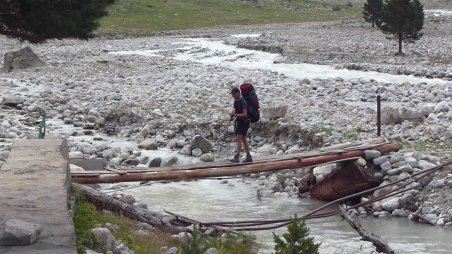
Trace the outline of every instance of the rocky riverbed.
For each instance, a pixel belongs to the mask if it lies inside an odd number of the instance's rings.
[[[382,34],[365,23],[357,21],[347,21],[281,25],[270,25],[189,31],[153,37],[112,39],[98,38],[86,41],[70,40],[54,40],[31,47],[46,66],[0,73],[2,108],[0,115],[0,167],[7,157],[13,140],[37,135],[36,128],[44,111],[48,119],[58,119],[73,130],[63,136],[69,137],[71,158],[105,158],[110,167],[148,167],[182,163],[177,155],[156,158],[146,155],[143,151],[173,150],[196,160],[208,161],[224,159],[233,154],[232,130],[228,123],[228,116],[232,103],[229,90],[245,81],[252,81],[255,85],[264,112],[262,122],[253,128],[250,137],[254,156],[291,153],[352,140],[375,137],[376,96],[381,95],[383,108],[383,135],[390,140],[401,142],[408,148],[398,155],[392,155],[383,159],[387,170],[412,167],[385,176],[387,181],[424,169],[422,165],[436,164],[451,157],[452,123],[452,78],[451,59],[452,23],[449,15],[427,17],[423,39],[404,47],[405,56],[394,56],[395,42],[387,41]],[[409,210],[420,210],[438,225],[450,225],[450,197],[451,183],[450,170],[439,174],[419,193],[410,199],[416,206]],[[19,49],[27,44],[1,37],[0,54]],[[136,145],[117,147],[95,142],[106,138],[107,134]],[[297,180],[294,174],[294,181],[282,182],[283,191],[295,196]],[[257,179],[272,188],[280,183],[277,175]],[[384,201],[376,212],[406,209],[399,205],[385,208]],[[218,154],[225,134],[227,146]],[[277,110],[279,106],[288,106],[288,112]],[[427,150],[423,156],[412,148]]]

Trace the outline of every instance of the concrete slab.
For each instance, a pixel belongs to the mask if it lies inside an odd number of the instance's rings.
[[[46,139],[42,140],[15,140],[10,155],[0,170],[0,239],[3,231],[3,224],[10,219],[20,219],[28,222],[43,225],[43,230],[37,242],[28,246],[4,246],[0,244],[0,253],[5,254],[19,253],[24,254],[76,254],[74,227],[68,208],[68,199],[70,191],[70,178],[68,166],[68,156],[66,140],[56,139]]]

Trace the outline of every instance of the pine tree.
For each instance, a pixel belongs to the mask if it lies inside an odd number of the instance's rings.
[[[402,42],[406,42],[413,43],[421,38],[423,34],[419,31],[423,29],[424,18],[423,5],[417,0],[385,0],[385,3],[383,7],[382,18],[382,23],[380,28],[383,33],[391,35],[390,39],[398,39],[399,49],[398,54],[402,54]]]
[[[99,25],[97,20],[103,16],[107,15],[106,8],[115,2],[115,0],[79,0],[75,1],[71,0],[0,0],[0,34],[32,42],[41,42],[47,39],[72,37],[79,38],[87,38],[91,36],[91,32],[95,30]]]
[[[304,220],[298,220],[295,214],[295,217],[291,219],[291,222],[288,226],[288,232],[284,233],[281,238],[274,233],[273,234],[275,245],[275,254],[317,254],[320,243],[318,244],[314,243],[314,237],[309,237],[309,229],[306,225]]]
[[[381,17],[383,6],[383,0],[367,0],[367,3],[364,3],[364,8],[363,15],[366,22],[372,23],[372,27],[376,27],[375,26],[376,23],[377,27],[381,24]]]

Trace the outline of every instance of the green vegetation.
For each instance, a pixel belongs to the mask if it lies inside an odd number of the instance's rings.
[[[47,39],[72,37],[83,38],[88,38],[93,30],[99,26],[97,20],[107,14],[106,10],[107,6],[111,5],[115,0],[86,0],[82,1],[62,0],[57,1],[53,0],[42,0],[38,1],[32,0],[2,0],[0,3],[0,34],[36,43],[44,41]]]
[[[440,142],[414,142],[412,143],[404,141],[405,142],[400,142],[402,148],[411,148],[417,151],[423,152],[424,151],[451,151],[452,149],[452,144],[448,143]]]
[[[273,236],[275,244],[275,254],[296,254],[300,253],[307,254],[314,254],[318,253],[318,248],[320,247],[320,243],[314,243],[314,238],[309,236],[309,229],[306,225],[304,220],[299,220],[296,215],[291,220],[291,222],[288,226],[288,231],[282,235],[282,238],[277,235],[273,232]]]
[[[423,34],[419,31],[423,29],[424,19],[423,5],[417,0],[386,0],[384,4],[381,19],[381,24],[380,28],[382,32],[391,36],[390,38],[398,40],[399,47],[398,54],[402,54],[402,42],[413,43],[421,38]]]
[[[141,224],[129,219],[111,214],[98,211],[94,205],[86,201],[83,196],[77,192],[76,203],[76,211],[73,219],[75,228],[76,238],[77,254],[83,254],[89,248],[102,253],[104,250],[97,249],[98,242],[95,235],[89,231],[96,227],[104,227],[108,223],[119,226],[113,233],[116,239],[121,241],[137,254],[161,254],[161,248],[165,246],[170,247],[178,247],[180,254],[202,253],[209,248],[214,247],[218,249],[220,254],[252,254],[257,252],[257,247],[253,241],[253,237],[246,235],[232,236],[227,238],[213,237],[207,237],[195,229],[191,241],[187,244],[171,237],[171,235],[155,234],[149,231],[146,227]],[[149,232],[145,234],[139,232]]]
[[[316,1],[302,0],[284,1],[280,0],[268,5],[262,5],[239,3],[235,3],[231,1],[215,0],[174,0],[170,1],[162,0],[151,1],[147,0],[119,0],[109,8],[109,15],[101,20],[101,26],[97,31],[102,34],[117,34],[142,35],[168,30],[177,30],[203,28],[230,25],[244,25],[274,23],[291,23],[311,21],[337,20],[347,18],[358,18],[360,11],[360,7],[345,3],[323,3]],[[332,11],[333,7],[340,10]]]
[[[256,246],[253,242],[253,237],[246,235],[240,235],[233,237],[228,237],[227,239],[223,239],[219,237],[212,238],[210,237],[206,237],[195,227],[192,234],[192,238],[189,243],[181,248],[180,254],[196,254],[203,253],[210,248],[214,247],[218,250],[220,254],[250,254],[257,253]]]
[[[372,27],[375,27],[375,23],[378,27],[381,25],[381,18],[383,7],[383,0],[367,0],[366,4],[365,2],[364,4],[364,8],[363,15],[366,22],[372,23]]]

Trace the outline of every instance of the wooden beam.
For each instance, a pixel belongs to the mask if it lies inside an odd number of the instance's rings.
[[[263,172],[271,172],[288,169],[293,169],[313,166],[349,158],[360,157],[364,155],[364,150],[370,149],[366,146],[358,146],[343,150],[337,150],[329,152],[316,152],[318,153],[309,152],[309,156],[300,152],[299,157],[293,156],[282,159],[265,161],[264,160],[246,164],[217,163],[210,166],[199,167],[188,164],[184,166],[179,165],[177,169],[168,168],[167,170],[142,172],[131,172],[124,174],[119,174],[112,172],[108,174],[92,175],[85,175],[81,174],[73,177],[74,182],[82,184],[109,183],[143,181],[154,181],[169,180],[174,181],[206,178],[228,176],[233,176],[245,174],[255,174]],[[396,143],[385,143],[380,145],[373,145],[371,149],[377,150],[384,154],[394,151],[400,150],[400,145]]]

